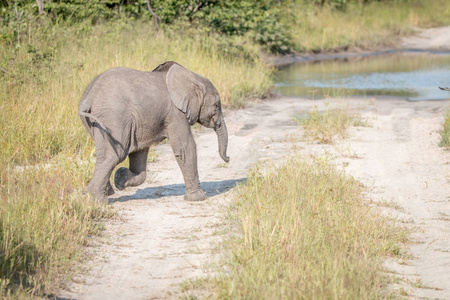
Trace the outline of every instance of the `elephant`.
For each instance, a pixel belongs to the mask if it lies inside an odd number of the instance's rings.
[[[167,61],[150,72],[121,67],[112,68],[97,76],[89,85],[83,94],[79,104],[79,115],[84,126],[94,141],[96,150],[96,162],[93,176],[85,191],[101,202],[108,203],[108,196],[115,194],[109,179],[115,167],[129,156],[129,168],[121,167],[115,172],[114,183],[118,190],[142,184],[146,178],[148,147],[168,139],[183,176],[185,184],[185,192],[184,199],[188,201],[200,201],[206,199],[206,195],[200,186],[197,163],[196,145],[190,127],[197,122],[205,127],[214,129],[218,138],[219,155],[226,163],[230,162],[227,155],[228,137],[227,128],[223,116],[220,97],[216,88],[208,79],[191,71],[172,61]]]

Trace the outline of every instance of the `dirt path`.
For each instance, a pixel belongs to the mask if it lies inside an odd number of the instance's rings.
[[[410,226],[417,229],[413,236],[415,242],[404,249],[415,258],[407,262],[386,261],[388,268],[404,279],[397,288],[402,288],[414,298],[427,298],[450,299],[450,152],[437,147],[444,112],[450,105],[449,101],[409,102],[397,99],[350,99],[352,103],[373,126],[353,129],[350,138],[331,146],[305,143],[298,139],[303,131],[291,121],[292,114],[306,112],[315,106],[323,109],[325,101],[283,98],[255,104],[244,110],[226,112],[225,117],[228,127],[230,164],[224,165],[217,152],[217,138],[212,130],[202,130],[195,133],[198,152],[200,180],[209,198],[205,202],[193,203],[183,201],[184,186],[181,174],[168,143],[158,146],[158,161],[148,165],[149,175],[146,182],[137,188],[132,188],[114,195],[113,200],[120,217],[106,224],[106,235],[103,242],[88,248],[93,253],[92,260],[86,263],[91,269],[77,278],[59,295],[60,299],[147,299],[178,298],[177,285],[187,279],[206,275],[217,254],[216,246],[223,234],[222,208],[233,198],[233,186],[244,181],[249,168],[257,161],[268,160],[276,161],[292,153],[293,143],[299,144],[305,153],[326,151],[333,154],[335,162],[372,189],[369,195],[376,202],[391,203],[385,212],[403,219]]]
[[[363,116],[371,123],[372,127],[355,130],[349,140],[344,142],[360,159],[351,159],[346,170],[372,189],[368,196],[390,208],[385,208],[388,213],[405,221],[407,226],[413,229],[412,242],[404,251],[411,254],[413,259],[406,261],[393,260],[386,262],[386,266],[404,280],[400,285],[412,298],[450,299],[450,152],[437,147],[440,137],[438,132],[442,127],[442,109],[450,106],[450,102],[411,102],[386,100],[376,102]]]
[[[401,40],[400,46],[407,49],[429,50],[434,51],[450,51],[450,25],[445,27],[433,28],[424,30],[420,30],[420,32],[415,36],[406,37]]]

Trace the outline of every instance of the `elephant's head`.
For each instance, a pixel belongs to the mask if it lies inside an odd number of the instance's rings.
[[[226,154],[228,141],[227,129],[222,112],[220,97],[214,85],[206,78],[192,72],[173,62],[169,62],[165,64],[171,64],[166,76],[166,83],[171,99],[177,108],[184,112],[190,124],[192,125],[197,122],[206,127],[214,129],[218,137],[219,153],[221,157],[225,162],[230,161]]]

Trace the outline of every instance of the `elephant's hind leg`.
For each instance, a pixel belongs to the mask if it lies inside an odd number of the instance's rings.
[[[130,186],[137,186],[141,184],[145,181],[146,177],[147,160],[149,148],[147,148],[140,151],[129,154],[129,169],[122,167],[117,170],[114,178],[115,186],[120,190]]]
[[[97,150],[97,161],[95,167],[94,174],[87,188],[87,192],[94,196],[101,202],[108,203],[108,199],[107,196],[114,194],[114,191],[109,180],[112,172],[116,165],[120,163],[120,159],[113,155],[108,155],[106,150]]]

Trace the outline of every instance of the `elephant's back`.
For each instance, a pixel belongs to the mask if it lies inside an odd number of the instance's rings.
[[[110,69],[99,75],[98,78],[91,89],[88,98],[90,98],[92,114],[98,117],[111,131],[116,138],[127,144],[129,143],[132,149],[136,147],[140,148],[144,147],[153,142],[154,136],[159,136],[168,108],[168,93],[165,84],[165,77],[148,72],[144,72],[128,68],[120,67]]]

